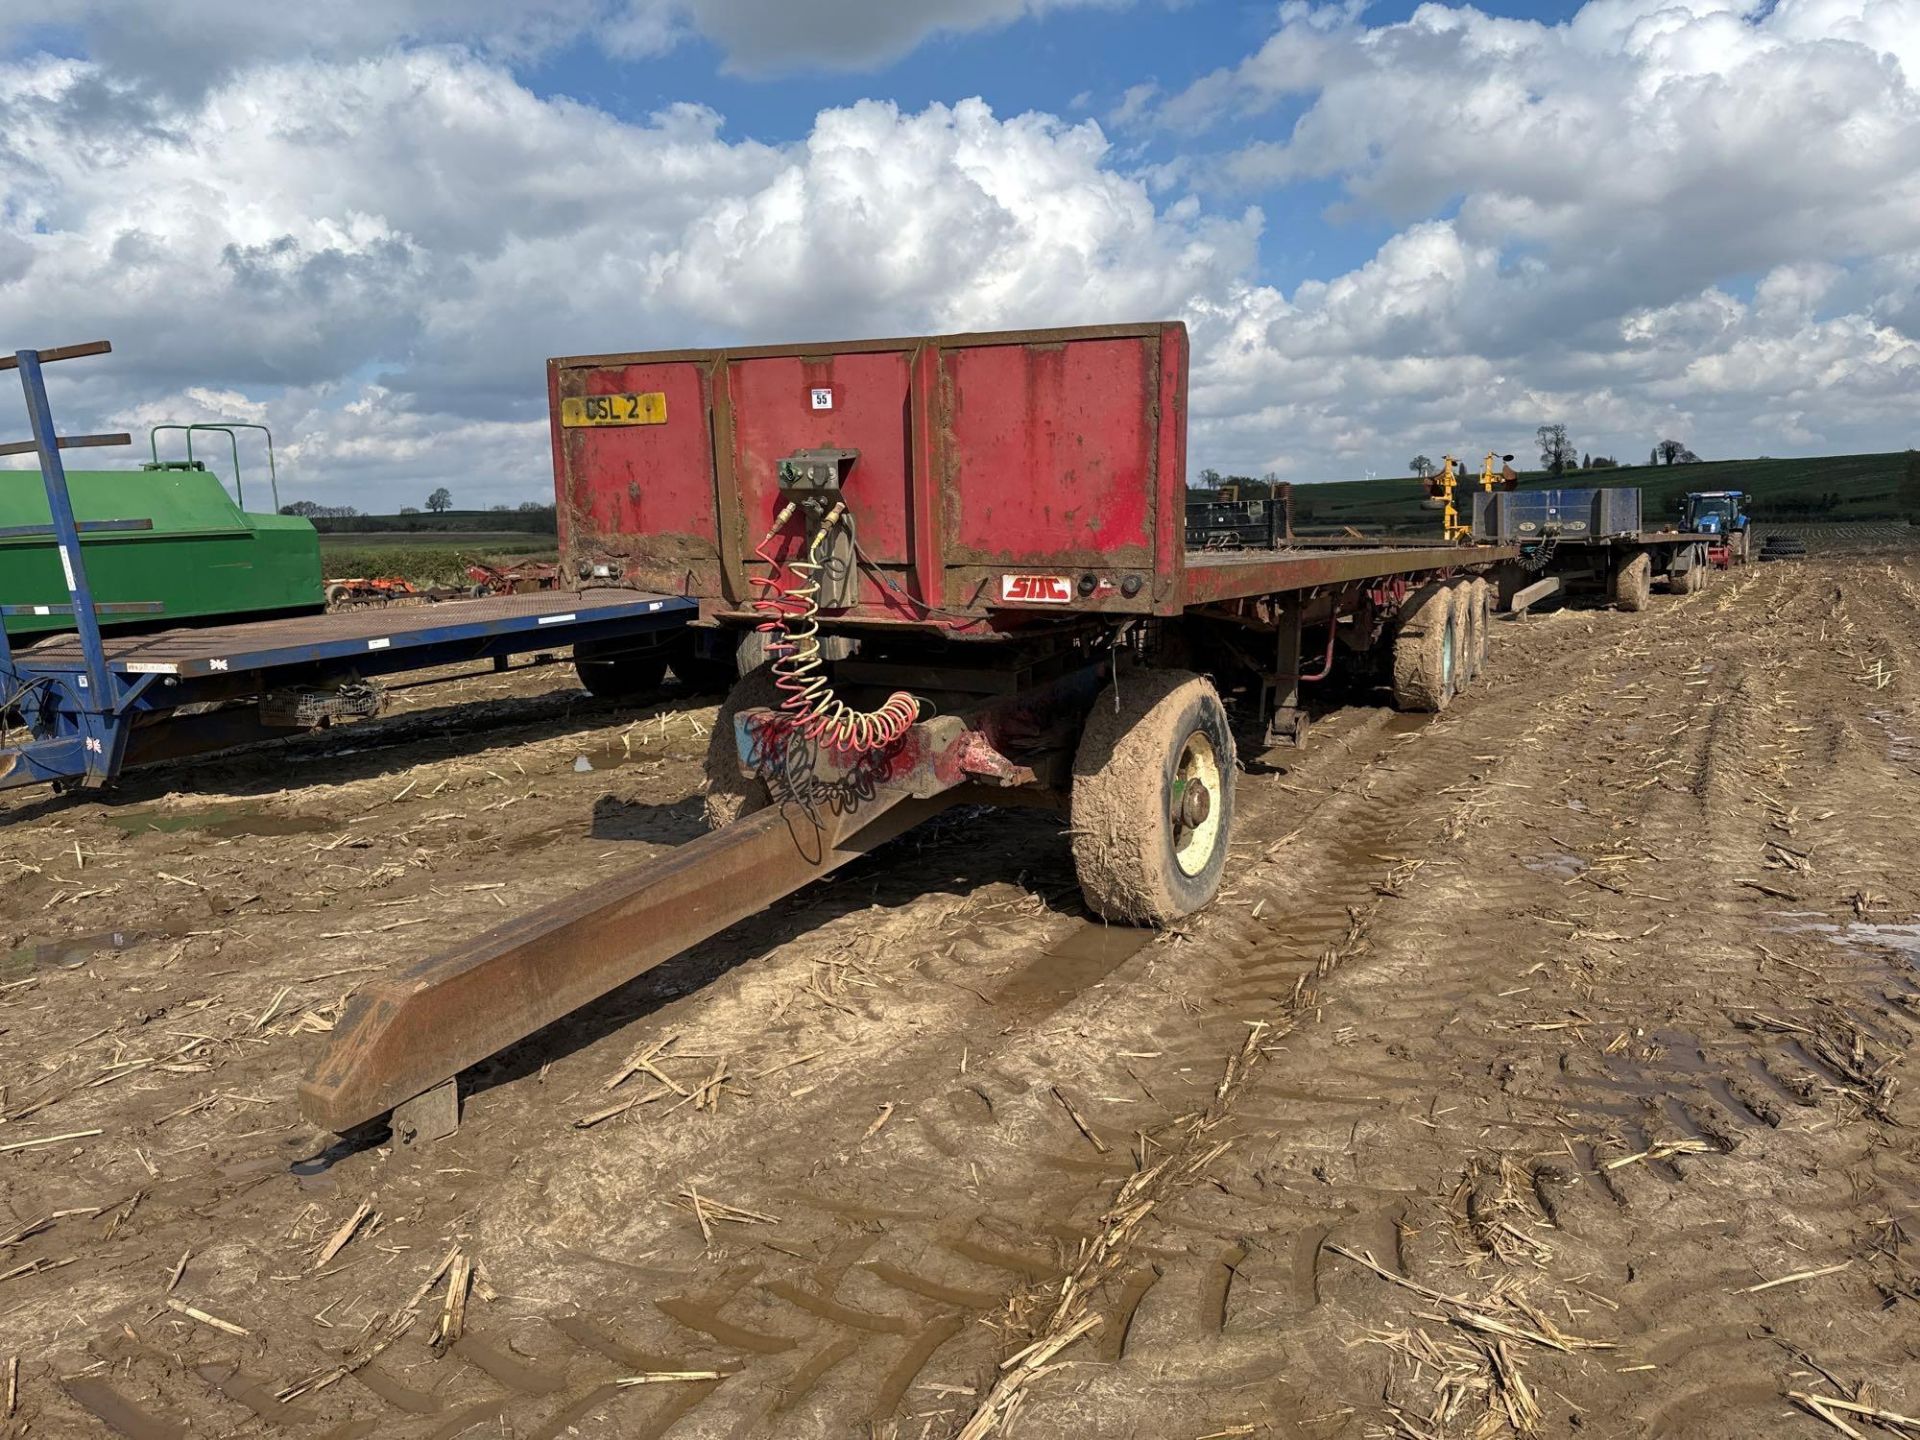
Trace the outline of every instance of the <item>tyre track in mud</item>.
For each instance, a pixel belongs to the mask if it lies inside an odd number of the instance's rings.
[[[1562,1323],[1623,1347],[1622,1368],[1663,1372],[1637,1396],[1621,1378],[1583,1358],[1560,1418],[1601,1434],[1753,1435],[1761,1417],[1790,1435],[1806,1431],[1782,1396],[1795,1383],[1790,1327],[1757,1305],[1698,1300],[1719,1283],[1731,1291],[1795,1268],[1794,1230],[1763,1224],[1749,1201],[1733,1218],[1702,1219],[1685,1243],[1689,1268],[1662,1235],[1657,1260],[1685,1275],[1649,1295],[1634,1292],[1635,1264],[1654,1266],[1644,1238],[1686,1207],[1711,1216],[1717,1202],[1677,1199],[1698,1186],[1716,1190],[1722,1156],[1780,1172],[1762,1182],[1793,1219],[1842,1210],[1855,1222],[1829,1261],[1877,1250],[1878,1293],[1855,1294],[1851,1351],[1826,1312],[1801,1327],[1804,1343],[1894,1384],[1906,1357],[1875,1320],[1876,1302],[1913,1270],[1871,1233],[1870,1217],[1915,1213],[1912,1183],[1872,1195],[1852,1165],[1838,1187],[1813,1178],[1861,1149],[1820,1134],[1830,1127],[1875,1128],[1843,1046],[1817,1034],[1825,1012],[1865,1039],[1871,1063],[1896,1065],[1912,1039],[1911,1013],[1882,993],[1887,982],[1911,986],[1911,962],[1776,970],[1823,980],[1808,1013],[1777,1027],[1721,1007],[1741,987],[1783,1006],[1775,986],[1753,984],[1756,907],[1783,902],[1727,890],[1729,876],[1767,875],[1756,811],[1791,845],[1795,810],[1751,791],[1806,784],[1810,749],[1833,753],[1822,728],[1858,722],[1810,717],[1813,742],[1771,742],[1761,691],[1804,675],[1832,690],[1832,657],[1780,639],[1743,658],[1737,618],[1716,624],[1711,593],[1675,608],[1736,658],[1721,671],[1678,668],[1702,649],[1672,627],[1617,643],[1614,654],[1644,642],[1673,659],[1610,695],[1561,699],[1596,741],[1584,750],[1599,770],[1615,732],[1660,725],[1631,783],[1587,787],[1581,811],[1535,826],[1548,853],[1497,866],[1529,817],[1492,811],[1463,858],[1475,882],[1428,887],[1418,916],[1393,935],[1391,901],[1372,925],[1373,962],[1422,987],[1411,994],[1379,976],[1373,1006],[1358,1003],[1364,978],[1349,973],[1323,1014],[1310,1072],[1325,1092],[1312,1101],[1279,1057],[1245,1093],[1243,1121],[1275,1094],[1292,1102],[1292,1123],[1263,1151],[1258,1132],[1202,1194],[1250,1253],[1237,1272],[1249,1295],[1219,1346],[1169,1334],[1166,1345],[1094,1376],[1069,1365],[1057,1384],[1077,1394],[1028,1411],[1033,1433],[1100,1432],[1122,1421],[1226,1425],[1332,1415],[1328,1435],[1400,1423],[1376,1397],[1419,1390],[1393,1345],[1405,1299],[1330,1252],[1336,1243],[1452,1294],[1548,1269],[1524,1252],[1580,1254],[1539,1287],[1570,1306]],[[1475,914],[1555,920],[1585,945],[1560,1007],[1537,1021],[1533,1038],[1499,1012],[1525,1006],[1543,963],[1474,945]],[[1655,886],[1587,865],[1560,878],[1564,837],[1605,820],[1616,850],[1621,829],[1661,850]],[[1663,925],[1674,962],[1727,967],[1704,1005],[1676,1005],[1639,940]],[[1777,607],[1807,630],[1822,599],[1799,574],[1758,580],[1741,607]],[[1390,1096],[1420,1092],[1427,1118],[1372,1145],[1359,1137]],[[1173,1369],[1218,1379],[1213,1408],[1167,1410],[1158,1377]],[[1270,1355],[1287,1382],[1255,1401],[1225,1392],[1251,1353]],[[1397,1072],[1340,1063],[1342,1033],[1376,1026]],[[1551,785],[1555,749],[1542,744],[1506,778],[1514,785]],[[1880,874],[1897,865],[1899,832],[1866,826]],[[1737,1311],[1744,1324],[1673,1323],[1675,1308]],[[1248,1237],[1248,1214],[1265,1218],[1289,1202],[1311,1212]],[[1593,907],[1551,906],[1553,888],[1584,887]],[[1487,1191],[1510,1238],[1488,1241]],[[1486,1181],[1509,1162],[1523,1179],[1510,1188]],[[1736,967],[1726,954],[1730,928],[1747,958]],[[1666,896],[1703,896],[1690,917]],[[1651,989],[1661,1028],[1641,1027]],[[1317,1153],[1350,1162],[1360,1177],[1311,1158]],[[1681,1141],[1664,1162],[1647,1152]],[[1577,1048],[1548,1040],[1573,1031]],[[1442,1129],[1472,1134],[1443,1144]]]
[[[1344,1243],[1406,1275],[1408,1206],[1427,1190],[1402,1163],[1363,1182],[1337,1174],[1360,1128],[1432,1085],[1417,1044],[1447,1032],[1474,1003],[1479,981],[1450,965],[1420,975],[1420,988],[1387,993],[1372,1009],[1357,1010],[1346,992],[1353,979],[1331,986],[1316,1021],[1341,1037],[1359,1024],[1381,1024],[1418,1039],[1393,1069],[1332,1061],[1317,1066],[1309,1082],[1278,1080],[1287,1061],[1278,1057],[1248,1089],[1242,1102],[1243,1151],[1215,1177],[1216,1194],[1199,1193],[1207,1214],[1188,1213],[1188,1224],[1208,1224],[1247,1210],[1245,1197],[1258,1195],[1257,1213],[1296,1212],[1276,1222],[1222,1225],[1215,1233],[1240,1236],[1255,1258],[1245,1268],[1247,1307],[1284,1316],[1286,1335],[1261,1333],[1262,1347],[1291,1382],[1261,1397],[1259,1403],[1195,1417],[1218,1425],[1279,1416],[1300,1424],[1307,1416],[1310,1375],[1330,1393],[1353,1390],[1344,1347],[1312,1323],[1327,1285],[1328,1246]],[[1551,705],[1560,715],[1536,725],[1498,759],[1483,761],[1451,811],[1423,811],[1416,795],[1390,790],[1376,830],[1362,828],[1357,839],[1374,854],[1421,831],[1426,860],[1446,866],[1446,848],[1487,822],[1485,797],[1531,788],[1571,733],[1592,723],[1588,687],[1577,683]],[[1140,1370],[1160,1374],[1169,1364],[1205,1372],[1225,1366],[1231,1381],[1245,1364],[1245,1344],[1208,1347],[1206,1334],[1168,1325],[1159,1349],[1140,1353]],[[1154,1403],[1114,1374],[1093,1385],[1109,1392],[1115,1411],[1041,1412],[1039,1423],[1099,1429]],[[1405,901],[1403,888],[1390,882],[1381,909],[1353,948],[1371,947]],[[1406,940],[1426,955],[1445,948],[1447,933],[1416,918]],[[1622,651],[1645,642],[1637,628],[1585,660],[1601,675]],[[1499,911],[1516,882],[1476,884],[1492,910]],[[1256,1299],[1269,1293],[1291,1297],[1291,1304]],[[1319,1373],[1330,1357],[1339,1369]]]
[[[1241,842],[1222,902],[1182,931],[1152,944],[1066,915],[1016,916],[1012,962],[991,932],[920,960],[891,999],[905,1007],[933,992],[964,996],[970,1009],[938,1013],[901,1060],[862,1054],[868,1091],[894,1095],[895,1119],[862,1140],[870,1109],[849,1120],[830,1106],[788,1097],[784,1129],[766,1137],[710,1126],[709,1143],[735,1143],[736,1154],[701,1156],[701,1193],[776,1218],[763,1240],[750,1225],[703,1246],[691,1212],[671,1207],[653,1182],[611,1184],[591,1169],[580,1188],[633,1209],[602,1249],[624,1252],[585,1262],[547,1254],[524,1266],[537,1302],[475,1307],[481,1345],[435,1358],[409,1334],[363,1374],[404,1378],[371,1390],[356,1378],[295,1397],[301,1410],[382,1434],[449,1434],[506,1415],[514,1433],[561,1434],[571,1424],[610,1425],[623,1435],[840,1435],[898,1423],[902,1433],[951,1433],[1023,1326],[1025,1287],[1054,1280],[1096,1230],[1115,1190],[1157,1134],[1205,1103],[1250,1021],[1290,1010],[1322,1034],[1372,1021],[1428,1031],[1471,1008],[1471,976],[1462,994],[1409,994],[1397,1006],[1357,1010],[1352,974],[1309,988],[1331,949],[1368,965],[1368,916],[1425,905],[1427,888],[1459,875],[1457,846],[1493,825],[1502,789],[1543,783],[1554,746],[1590,722],[1573,711],[1609,679],[1599,657],[1561,648],[1550,627],[1497,627],[1526,671],[1417,728],[1396,717],[1348,713],[1322,734],[1288,778],[1243,803]],[[1398,1056],[1317,1069],[1310,1079],[1283,1080],[1290,1057],[1275,1050],[1241,1102],[1226,1163],[1206,1187],[1171,1205],[1104,1297],[1101,1328],[1080,1348],[1109,1362],[1096,1386],[1150,1414],[1172,1396],[1182,1423],[1217,1410],[1223,1365],[1202,1352],[1235,1356],[1224,1377],[1237,1414],[1311,1418],[1315,1396],[1274,1378],[1284,1359],[1253,1362],[1232,1342],[1257,1327],[1269,1342],[1277,1320],[1293,1328],[1352,1277],[1329,1267],[1329,1243],[1370,1252],[1404,1273],[1409,1209],[1428,1195],[1417,1165],[1358,1184],[1329,1168],[1343,1148],[1334,1142],[1394,1113],[1427,1084]],[[279,1376],[278,1392],[338,1364],[339,1337],[286,1317],[262,1335],[264,1358],[199,1329],[122,1363],[154,1414],[206,1408],[209,1391],[191,1365],[246,1363],[249,1374]],[[1564,617],[1562,628],[1600,626],[1616,654],[1644,642],[1633,624],[1672,625],[1725,595],[1710,590],[1637,621]],[[1246,1158],[1265,1136],[1278,1137],[1319,1191],[1267,1186]],[[266,1379],[215,1392],[225,1420],[268,1428],[301,1428],[286,1414],[232,1398],[277,1392]],[[502,1127],[482,1152],[511,1143],[533,1124],[523,1107],[493,1091],[469,1124]],[[621,1048],[697,1021],[712,1006],[696,994],[621,1034]],[[1483,738],[1526,719],[1562,679],[1571,682],[1549,732],[1495,745]],[[534,1190],[563,1178],[578,1149],[536,1151],[516,1184]],[[498,1269],[543,1248],[482,1227],[473,1245]],[[1213,1213],[1219,1196],[1258,1194],[1265,1208],[1292,1210],[1297,1224]],[[611,1390],[622,1373],[712,1369],[725,1378]],[[607,1048],[559,1058],[554,1075],[603,1075]],[[1504,878],[1488,909],[1524,904],[1536,871]],[[664,1173],[676,1158],[671,1145],[620,1146]],[[1396,927],[1437,950],[1451,938],[1444,928]],[[848,1043],[853,1018],[808,1001]],[[432,1162],[399,1156],[390,1171],[432,1172]],[[1602,1180],[1573,1187],[1594,1203],[1612,1195]],[[1353,1388],[1338,1372],[1318,1377],[1326,1394]],[[1589,1142],[1611,1155],[1639,1132]],[[1159,1377],[1143,1400],[1131,1388],[1143,1370]],[[921,852],[966,844],[964,836],[937,836]],[[1693,763],[1683,740],[1659,754]],[[826,989],[825,1000],[859,1000],[852,990]],[[882,859],[851,878],[872,885]]]

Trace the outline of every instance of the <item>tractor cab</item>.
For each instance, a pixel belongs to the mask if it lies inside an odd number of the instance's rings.
[[[1743,509],[1744,492],[1733,491],[1689,492],[1684,501],[1684,528],[1695,533],[1730,535],[1748,529],[1748,518]]]
[[[1744,492],[1735,491],[1689,492],[1683,502],[1684,530],[1717,537],[1708,544],[1708,562],[1721,569],[1746,562],[1748,555],[1748,537],[1749,519],[1744,509]]]

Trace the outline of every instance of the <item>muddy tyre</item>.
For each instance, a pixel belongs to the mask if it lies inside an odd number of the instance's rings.
[[[770,647],[772,636],[767,632],[755,629],[741,636],[735,657],[737,677],[743,679],[769,663],[772,658]]]
[[[667,660],[664,650],[652,652],[584,658],[576,654],[574,665],[581,685],[596,698],[620,701],[631,700],[657,691],[665,678]]]
[[[1454,589],[1436,582],[1414,593],[1403,607],[1393,643],[1392,695],[1395,707],[1403,711],[1434,713],[1444,710],[1458,684],[1457,662],[1460,650]]]
[[[1614,607],[1622,612],[1635,613],[1647,610],[1651,596],[1652,560],[1645,550],[1635,550],[1616,561],[1613,574],[1612,593]]]
[[[776,707],[780,697],[770,666],[763,666],[736,682],[717,711],[705,762],[703,809],[708,828],[717,830],[772,803],[765,781],[741,775],[734,720],[741,710]]]
[[[727,642],[734,638],[733,632],[722,631],[717,638],[713,653],[703,655],[698,648],[695,634],[689,629],[670,646],[669,664],[676,678],[696,693],[726,693],[740,676],[731,647]]]
[[[1211,682],[1189,671],[1133,669],[1120,675],[1118,709],[1111,688],[1102,692],[1088,718],[1075,755],[1071,799],[1072,848],[1078,878],[1088,907],[1111,922],[1164,926],[1207,905],[1219,890],[1231,835],[1235,765],[1234,745],[1224,709]]]
[[[757,629],[741,635],[734,666],[743,678],[771,660],[773,635]],[[822,635],[819,641],[822,658],[829,662],[845,659],[856,653],[856,642],[848,637],[835,635]]]
[[[1473,580],[1474,601],[1479,622],[1478,655],[1476,673],[1483,672],[1489,659],[1494,636],[1494,626],[1497,614],[1498,589],[1492,582],[1483,577]]]

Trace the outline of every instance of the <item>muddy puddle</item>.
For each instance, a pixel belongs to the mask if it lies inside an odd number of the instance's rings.
[[[1898,764],[1911,765],[1920,760],[1920,735],[1904,733],[1913,723],[1910,719],[1883,708],[1873,708],[1866,712],[1868,719],[1885,734],[1888,759]]]
[[[78,968],[96,956],[125,951],[152,939],[167,938],[180,932],[162,929],[112,931],[27,943],[0,954],[0,983],[23,979],[43,970]]]
[[[1567,853],[1551,852],[1521,860],[1522,867],[1532,872],[1571,879],[1584,873],[1592,867],[1584,858]]]
[[[1048,1013],[1095,985],[1154,940],[1154,931],[1088,922],[1078,927],[1067,937],[1047,950],[1037,961],[1012,976],[993,996],[997,1004],[1019,1014]]]

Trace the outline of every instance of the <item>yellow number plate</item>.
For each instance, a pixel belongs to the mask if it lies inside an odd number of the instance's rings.
[[[661,392],[648,392],[564,398],[561,403],[561,422],[563,427],[654,425],[667,423],[666,396]]]

